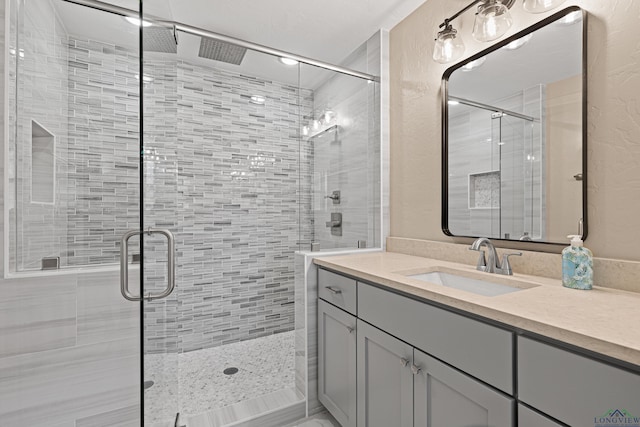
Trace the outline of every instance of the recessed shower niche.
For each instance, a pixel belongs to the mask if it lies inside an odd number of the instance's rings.
[[[469,209],[485,209],[489,208],[500,209],[500,171],[489,171],[489,172],[473,174],[469,174]]]
[[[36,203],[54,204],[55,200],[55,136],[36,121],[32,119],[31,122],[31,202]]]

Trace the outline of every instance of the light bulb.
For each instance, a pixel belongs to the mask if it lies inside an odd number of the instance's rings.
[[[507,7],[498,0],[487,0],[486,2],[479,5],[478,10],[474,24],[473,35],[476,40],[484,42],[492,41],[499,38],[506,33],[511,26],[513,22],[511,15]]]
[[[465,48],[464,44],[460,38],[456,37],[457,31],[450,25],[446,25],[445,29],[437,34],[436,42],[434,47],[433,56],[434,61],[444,64],[457,60],[464,54]]]

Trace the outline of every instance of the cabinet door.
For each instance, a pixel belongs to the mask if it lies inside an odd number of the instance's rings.
[[[318,305],[318,318],[319,374],[318,396],[320,401],[343,427],[356,427],[356,326],[356,318],[346,312],[335,307],[320,299]]]
[[[413,427],[413,376],[411,372],[412,348],[411,346],[358,319],[357,327],[358,331],[357,365],[358,405],[357,427]]]
[[[414,365],[411,369],[415,376],[414,383],[414,415],[416,427],[508,427],[514,425],[514,403],[513,399],[474,379],[454,369],[416,349],[414,353]]]

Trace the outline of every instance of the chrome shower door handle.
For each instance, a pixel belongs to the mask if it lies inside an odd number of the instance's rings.
[[[167,286],[163,292],[157,295],[149,294],[145,299],[151,300],[164,298],[171,294],[175,287],[175,240],[171,231],[167,229],[159,229],[149,228],[147,232],[149,235],[156,234],[163,234],[167,239],[168,249],[167,258],[167,277],[168,281]]]
[[[158,234],[164,235],[167,239],[168,246],[167,263],[167,272],[168,284],[164,291],[158,294],[148,294],[143,298],[150,301],[152,300],[165,298],[172,293],[175,287],[175,240],[173,235],[169,229],[160,229],[150,228],[146,230],[131,230],[124,234],[121,240],[120,253],[120,270],[121,292],[124,298],[130,301],[140,301],[143,296],[136,296],[129,291],[128,284],[128,242],[130,238],[136,235],[141,235],[145,233],[149,235]]]

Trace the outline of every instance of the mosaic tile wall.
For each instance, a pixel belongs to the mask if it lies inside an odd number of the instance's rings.
[[[146,314],[152,325],[147,332],[149,346],[159,351],[166,348],[190,351],[293,329],[293,255],[302,243],[308,248],[312,234],[311,199],[312,145],[299,143],[299,115],[311,115],[314,93],[292,86],[189,64],[173,59],[162,58],[149,62],[145,72],[154,76],[145,89],[145,225],[172,229],[177,239],[177,290],[170,299],[147,305]],[[118,262],[120,237],[126,230],[138,227],[139,204],[138,171],[138,56],[134,49],[63,35],[54,39],[59,45],[46,50],[41,46],[25,51],[25,58],[34,58],[18,79],[26,97],[18,97],[20,120],[30,121],[33,116],[57,136],[56,158],[58,162],[56,203],[22,217],[14,231],[19,257],[28,257],[30,263],[20,262],[18,269],[39,269],[41,256],[60,256],[62,266],[101,265]],[[163,241],[152,239],[145,252],[149,291],[165,286],[166,247]],[[29,147],[18,143],[18,177],[28,177]],[[32,205],[26,198],[31,184],[26,178],[19,180],[18,205],[23,210]],[[265,105],[250,104],[250,96],[259,93],[266,97]],[[29,94],[36,92],[48,102],[37,103]],[[53,28],[35,41],[52,38]],[[42,61],[60,66],[44,68]],[[19,140],[28,141],[30,136],[25,134]],[[28,127],[19,121],[20,130]]]
[[[301,98],[310,110],[312,99],[310,90],[302,93],[295,87],[172,60],[148,61],[145,72],[154,78],[145,88],[145,226],[168,228],[176,235],[177,291],[168,299],[148,304],[145,313],[150,325],[146,332],[149,348],[189,351],[293,329],[293,255],[299,244],[299,222],[310,224],[308,188],[306,192],[306,212],[301,212],[297,202],[304,190],[300,183],[311,179],[310,146],[301,152],[297,137]],[[91,75],[102,75],[103,79],[87,82],[85,73],[70,75],[70,86],[84,90],[84,98],[74,97],[78,104],[70,103],[70,115],[77,121],[88,123],[89,133],[75,139],[69,150],[70,159],[76,159],[76,168],[84,168],[93,161],[107,166],[94,174],[70,173],[70,185],[80,190],[79,195],[92,194],[88,202],[75,204],[76,214],[83,208],[82,223],[90,222],[71,237],[70,265],[117,261],[119,230],[134,228],[137,217],[137,171],[136,110],[135,55],[124,49],[84,40],[70,41],[72,60],[78,64],[86,64]],[[155,237],[145,249],[145,275],[151,292],[165,287],[166,245]],[[116,133],[97,154],[90,142],[96,141],[103,132]],[[114,124],[95,111],[113,109],[118,106]],[[252,104],[249,97],[257,92],[266,97],[265,105]],[[310,242],[310,225],[301,240]],[[122,81],[113,89],[111,76]],[[107,228],[110,233],[94,233]],[[122,217],[112,212],[127,212]]]
[[[310,226],[306,226],[299,241],[299,224],[310,224],[309,195],[301,183],[309,187],[311,168],[311,146],[298,143],[300,97],[310,111],[312,98],[308,90],[302,94],[294,87],[178,62],[177,73],[177,140],[165,135],[153,135],[154,121],[147,120],[145,128],[153,137],[148,139],[157,158],[177,161],[177,181],[164,181],[171,187],[166,201],[149,193],[147,225],[175,227],[178,247],[177,267],[179,286],[174,300],[160,302],[146,311],[147,317],[157,316],[159,337],[148,337],[160,349],[173,343],[162,338],[164,334],[163,310],[176,311],[178,320],[177,330],[178,346],[183,352],[293,329],[294,313],[293,302],[293,256],[300,243],[310,243]],[[250,96],[258,92],[267,99],[263,106],[250,103]],[[154,176],[156,191],[166,191],[162,176]],[[149,74],[155,75],[156,64],[150,64]],[[302,211],[297,205],[300,198],[304,202]]]
[[[145,314],[151,325],[146,332],[148,347],[160,352],[166,349],[190,351],[293,329],[294,250],[308,248],[314,233],[312,206],[314,144],[299,140],[301,118],[313,117],[315,93],[298,87],[179,61],[175,57],[147,55],[146,73],[154,79],[145,86],[145,225],[171,229],[177,238],[177,291],[165,300],[147,304]],[[136,49],[61,34],[54,38],[51,32],[38,35],[43,39],[55,39],[59,45],[33,49],[37,61],[18,81],[45,88],[40,92],[51,104],[46,108],[31,99],[17,98],[26,108],[16,110],[20,119],[28,120],[41,110],[58,116],[40,122],[56,133],[57,187],[56,202],[47,212],[21,218],[14,230],[16,253],[30,261],[17,264],[18,269],[39,269],[41,256],[60,256],[62,266],[104,265],[118,263],[120,236],[127,230],[137,228],[139,215],[138,154],[138,57]],[[364,83],[353,91],[339,79],[323,87],[323,99],[337,98],[336,110],[344,109],[356,125],[344,133],[347,151],[324,147],[322,159],[330,158],[346,172],[335,171],[343,189],[358,188],[362,179],[369,181],[366,168],[352,169],[350,163],[369,164],[380,152],[361,149],[373,132],[370,105],[376,92]],[[351,214],[347,210],[345,236],[352,243],[336,245],[351,248],[359,238],[373,242],[371,210],[361,209],[374,193],[367,191],[363,200],[353,197]],[[166,246],[163,240],[153,238],[145,248],[147,291],[156,291],[165,286]],[[56,73],[42,77],[37,73],[45,68],[38,60],[57,64]],[[264,105],[250,103],[250,96],[258,94],[267,98]],[[28,194],[30,182],[24,181],[19,197]],[[28,153],[18,153],[19,162],[29,163]],[[334,157],[352,153],[339,162]],[[136,243],[132,241],[130,251],[135,252]],[[38,105],[31,112],[26,105]],[[24,176],[18,163],[18,176]]]
[[[60,256],[67,266],[97,265],[118,262],[120,237],[127,231],[138,228],[139,214],[139,112],[139,84],[135,76],[139,73],[137,64],[138,56],[137,51],[92,40],[70,37],[68,41],[69,55],[68,111],[69,115],[69,146],[65,156],[67,161],[69,190],[67,236],[68,251]]]

